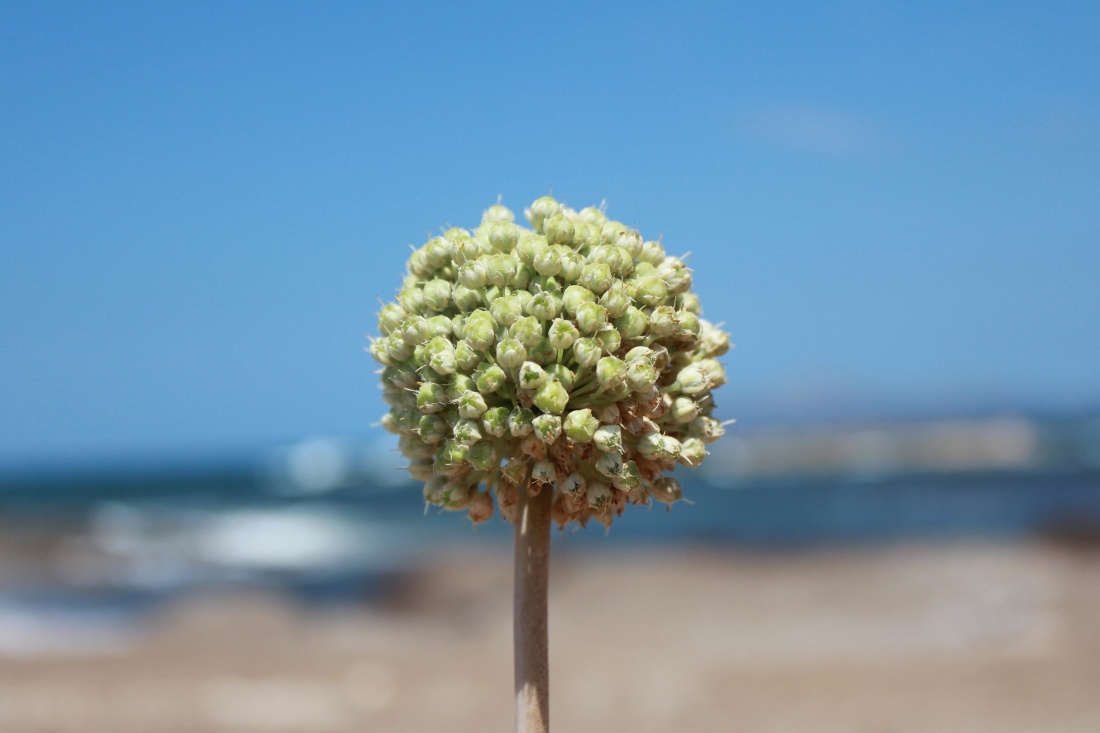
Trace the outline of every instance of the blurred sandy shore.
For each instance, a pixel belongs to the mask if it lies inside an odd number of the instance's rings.
[[[774,555],[682,550],[629,555],[558,553],[552,575],[552,724],[557,732],[734,731],[903,733],[1064,732],[1100,731],[1100,550],[1033,545],[952,545],[840,550]],[[426,560],[398,585],[386,605],[308,611],[279,596],[222,594],[183,599],[158,613],[131,638],[85,654],[0,658],[0,730],[12,733],[197,733],[201,731],[455,731],[511,731],[510,557],[457,551]]]

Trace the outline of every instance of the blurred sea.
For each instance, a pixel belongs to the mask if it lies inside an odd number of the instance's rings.
[[[382,601],[401,576],[425,557],[494,545],[508,553],[511,527],[497,517],[476,529],[462,516],[424,509],[419,485],[402,480],[392,453],[346,441],[310,440],[264,456],[214,464],[85,470],[28,470],[0,475],[0,655],[102,650],[124,642],[136,619],[183,594],[212,589],[265,589],[287,594],[306,605]],[[996,419],[893,425],[827,426],[744,435],[714,444],[711,472],[679,472],[687,501],[674,506],[632,507],[608,532],[598,525],[557,534],[555,552],[632,552],[640,548],[705,546],[755,552],[790,550],[825,544],[1047,537],[1090,544],[1100,538],[1100,468],[1096,419],[1051,422]]]

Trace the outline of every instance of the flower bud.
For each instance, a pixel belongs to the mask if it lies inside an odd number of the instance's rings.
[[[534,348],[528,350],[528,356],[530,360],[544,366],[548,366],[556,361],[557,353],[555,349],[551,346],[548,339],[544,337],[539,339]]]
[[[698,296],[690,292],[682,292],[675,298],[675,306],[677,310],[682,310],[691,312],[697,315],[701,314],[701,305]]]
[[[673,437],[656,432],[652,432],[644,435],[639,439],[636,447],[639,454],[650,460],[675,459],[679,457],[681,450],[681,443]]]
[[[499,465],[499,461],[496,456],[494,446],[492,442],[482,441],[471,446],[467,454],[466,460],[473,468],[484,471],[494,469]]]
[[[562,305],[561,298],[550,292],[540,292],[532,298],[527,307],[527,312],[542,322],[550,321],[556,318],[561,311]]]
[[[453,430],[454,441],[463,446],[469,446],[481,440],[483,436],[480,431],[479,421],[475,419],[460,419],[455,424]]]
[[[648,363],[643,361],[630,363],[627,368],[627,381],[633,391],[640,392],[645,392],[651,389],[655,386],[658,376],[654,367]]]
[[[619,452],[615,451],[609,452],[598,452],[594,465],[597,471],[606,477],[611,478],[618,477],[621,473],[623,466],[623,457]]]
[[[677,374],[676,380],[671,389],[689,395],[697,394],[705,391],[708,387],[708,380],[704,374],[695,366],[687,366]]]
[[[414,285],[409,286],[407,285],[398,293],[397,298],[399,305],[408,313],[417,313],[421,311],[423,307],[423,298],[421,289]]]
[[[697,404],[692,398],[684,396],[679,396],[674,399],[668,413],[671,418],[675,423],[680,424],[688,423],[695,419],[699,414],[699,410]]]
[[[597,295],[606,292],[610,287],[613,281],[613,277],[610,268],[607,264],[594,262],[590,262],[583,267],[580,278],[580,284]]]
[[[604,293],[599,302],[607,309],[608,313],[611,318],[618,318],[625,314],[631,303],[630,298],[626,290],[624,283],[620,280],[614,280],[610,288]]]
[[[549,249],[549,245],[544,237],[536,234],[524,234],[520,239],[516,248],[515,253],[523,265],[533,268],[533,263],[541,254]]]
[[[479,352],[474,349],[467,341],[463,340],[458,342],[455,347],[454,354],[457,367],[459,371],[466,372],[472,371],[478,364],[480,360]]]
[[[604,307],[594,303],[590,303],[586,302],[581,304],[577,309],[576,318],[577,325],[582,333],[591,334],[603,329],[608,323],[607,311]]]
[[[697,315],[689,311],[677,311],[675,317],[677,329],[677,333],[681,338],[698,336],[700,329],[700,321]]]
[[[555,483],[557,479],[557,471],[554,462],[549,460],[544,459],[535,461],[532,466],[531,480],[536,483],[543,484]]]
[[[612,481],[614,487],[624,491],[631,491],[639,487],[640,479],[640,469],[634,461],[625,461],[619,476],[613,478]]]
[[[670,306],[660,306],[652,311],[649,316],[649,329],[652,334],[659,337],[672,333],[676,329],[675,312]]]
[[[545,246],[547,247],[539,247],[535,249],[531,264],[533,270],[543,277],[550,277],[555,276],[560,273],[562,261],[562,257],[557,247]]]
[[[497,323],[507,327],[511,326],[515,321],[523,315],[523,308],[518,299],[513,295],[510,295],[497,298],[490,303],[490,312]]]
[[[730,347],[729,335],[704,319],[700,319],[700,334],[701,342],[700,346],[703,352],[712,357],[721,356],[728,352]]]
[[[721,437],[725,432],[724,426],[718,421],[710,417],[702,416],[687,424],[686,431],[689,436],[698,438],[705,443],[712,443]]]
[[[406,317],[405,311],[398,304],[386,304],[380,310],[378,319],[378,323],[380,331],[383,335],[388,335],[400,327]]]
[[[486,258],[487,281],[492,285],[498,287],[505,287],[510,285],[517,272],[518,263],[510,254],[495,254]]]
[[[596,295],[586,288],[580,285],[570,285],[565,290],[563,294],[563,306],[566,312],[571,316],[575,317],[580,306],[585,303],[596,303]]]
[[[641,261],[650,263],[654,265],[659,265],[665,260],[666,256],[664,248],[659,242],[653,241],[645,241],[642,245],[640,250],[637,255],[637,259]]]
[[[568,403],[569,395],[565,388],[556,379],[546,382],[539,387],[533,400],[535,405],[543,412],[556,415],[561,414]]]
[[[493,514],[493,503],[491,498],[487,492],[475,492],[470,497],[468,514],[470,519],[473,524],[480,524],[489,520]]]
[[[525,210],[525,214],[532,226],[537,231],[542,231],[544,222],[547,217],[553,216],[559,214],[561,210],[561,206],[556,200],[549,196],[545,196],[540,198],[533,202],[529,208]]]
[[[572,390],[575,380],[575,374],[567,367],[562,364],[553,363],[546,366],[545,370],[549,379],[554,379],[560,382],[564,388],[568,391]]]
[[[417,406],[421,412],[428,414],[438,412],[442,410],[446,407],[446,389],[441,385],[430,382],[425,382],[419,386],[417,394]]]
[[[542,232],[549,244],[557,244],[568,245],[572,244],[575,230],[574,222],[561,214],[557,214],[548,217],[543,221]]]
[[[488,409],[485,400],[479,392],[473,391],[469,391],[461,395],[458,400],[458,405],[459,415],[463,418],[480,418],[483,413]]]
[[[607,222],[607,216],[598,208],[589,206],[578,212],[578,220],[601,227]]]
[[[602,425],[593,433],[593,442],[599,450],[606,452],[622,452],[623,448],[621,425]]]
[[[529,409],[520,407],[515,407],[508,416],[508,425],[509,431],[513,437],[523,437],[531,433],[534,416],[533,411]]]
[[[466,318],[463,325],[463,337],[475,350],[484,351],[491,347],[495,340],[496,334],[496,322],[487,310],[479,309],[469,314]]]
[[[521,262],[517,266],[516,274],[512,281],[512,287],[523,290],[527,289],[534,273],[531,267]]]
[[[615,328],[622,336],[622,338],[629,340],[638,338],[644,334],[648,326],[648,320],[645,314],[639,309],[633,306],[629,306],[623,315],[615,320]]]
[[[526,475],[527,465],[527,461],[523,458],[519,456],[511,456],[502,467],[501,472],[504,477],[513,484],[518,485],[523,481]]]
[[[527,354],[525,347],[517,340],[512,338],[503,339],[497,346],[496,351],[496,359],[498,364],[505,369],[512,369],[517,368],[526,360]]]
[[[602,389],[609,390],[615,389],[621,386],[625,383],[627,375],[627,368],[625,362],[615,357],[607,356],[600,358],[596,366],[596,377]]]
[[[481,247],[479,243],[467,234],[463,234],[450,239],[452,243],[451,249],[453,264],[461,269],[461,266],[467,263],[478,259],[482,254]]]
[[[590,409],[585,408],[580,410],[573,410],[566,416],[563,425],[563,429],[567,437],[575,442],[582,443],[591,442],[596,431],[600,426]]]
[[[588,482],[586,494],[588,505],[594,509],[599,509],[610,503],[612,499],[612,488],[605,483],[596,481]]]
[[[683,264],[679,258],[669,257],[657,265],[657,274],[666,284],[670,293],[677,294],[685,292],[690,286],[692,282],[691,270]]]
[[[465,458],[468,448],[456,439],[444,441],[443,446],[437,454],[434,463],[434,469],[437,474],[449,476],[463,470],[465,466]]]
[[[399,332],[402,339],[405,343],[414,346],[430,338],[431,334],[431,329],[427,319],[419,315],[413,315],[406,319],[401,326]]]
[[[543,414],[535,417],[532,422],[533,433],[539,440],[548,445],[551,444],[560,436],[562,423],[561,418],[556,415],[547,414]]]
[[[546,382],[547,377],[546,373],[541,366],[531,361],[525,361],[520,367],[518,375],[518,386],[523,389],[528,389],[533,390],[538,388]]]
[[[469,260],[459,267],[458,272],[459,281],[468,288],[478,290],[483,289],[488,281],[488,271],[487,262],[482,257],[474,260]]]
[[[471,391],[476,390],[476,384],[471,376],[461,374],[457,374],[453,376],[450,384],[446,386],[448,402],[457,403],[460,397],[465,393]]]
[[[452,480],[448,482],[444,490],[443,503],[444,508],[450,511],[457,511],[466,508],[468,505],[471,493],[471,487],[460,482]]]
[[[619,350],[621,346],[622,338],[621,334],[616,330],[612,328],[606,328],[596,333],[596,337],[604,353],[611,354]]]
[[[510,337],[517,339],[526,349],[532,349],[537,344],[543,333],[543,327],[541,322],[535,316],[526,316],[518,319],[510,328],[509,331]]]
[[[707,454],[703,441],[698,438],[687,438],[682,443],[679,458],[679,462],[689,467],[694,468],[699,466]]]
[[[403,362],[413,355],[413,348],[398,335],[397,331],[387,336],[385,349],[391,359],[397,362]]]
[[[490,224],[488,228],[488,240],[493,249],[499,252],[504,253],[511,252],[515,247],[518,241],[519,233],[519,227],[510,221],[497,221]]]
[[[587,486],[587,482],[584,476],[577,472],[572,472],[561,481],[559,485],[561,491],[568,494],[577,495],[585,491]]]
[[[666,504],[673,504],[683,498],[681,485],[675,478],[668,476],[664,476],[653,482],[651,494],[656,500]]]
[[[582,274],[583,268],[586,263],[586,258],[578,252],[571,251],[562,255],[560,261],[560,271],[559,275],[562,280],[569,283],[576,282]]]
[[[556,319],[551,325],[549,329],[548,339],[552,347],[556,349],[566,349],[572,346],[579,336],[579,330],[569,321],[561,319]]]
[[[491,206],[483,213],[482,220],[483,225],[495,222],[514,222],[514,214],[510,209],[498,203]]]
[[[428,357],[428,363],[435,372],[441,375],[453,374],[457,367],[452,343],[443,336],[436,336],[428,342],[426,353]]]
[[[483,432],[494,437],[503,437],[508,429],[507,422],[509,414],[509,410],[507,407],[499,406],[487,409],[481,416],[481,427]]]
[[[580,367],[585,368],[595,367],[602,355],[602,347],[596,339],[592,338],[581,338],[576,340],[573,346],[573,354],[574,358]]]
[[[495,392],[503,385],[507,378],[506,374],[502,368],[496,364],[488,362],[481,362],[478,366],[478,368],[474,375],[475,385],[478,391],[487,395]]]
[[[431,317],[427,319],[429,338],[437,336],[443,336],[449,339],[453,334],[453,327],[452,320],[444,315],[440,314]]]
[[[435,278],[424,285],[423,296],[424,305],[431,310],[437,312],[441,312],[445,310],[450,306],[451,300],[451,291],[452,287],[450,282],[439,278]]]
[[[662,280],[654,276],[645,276],[635,279],[630,283],[632,292],[631,294],[634,300],[646,306],[659,306],[668,298],[668,288]]]
[[[423,493],[424,500],[429,504],[436,505],[442,505],[443,502],[444,492],[447,482],[446,477],[434,475],[425,482]]]

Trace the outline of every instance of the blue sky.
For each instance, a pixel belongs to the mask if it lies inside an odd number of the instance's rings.
[[[720,401],[728,417],[798,400],[1093,405],[1100,402],[1100,69],[1100,3],[885,3],[606,4],[119,3],[0,2],[0,11],[0,461],[29,462],[242,450],[312,434],[368,436],[382,408],[363,334],[373,331],[378,296],[391,297],[409,249],[442,224],[472,225],[498,195],[516,209],[549,190],[576,207],[608,201],[608,212],[677,251],[690,251],[707,316],[726,323],[738,346],[727,359],[731,380]]]

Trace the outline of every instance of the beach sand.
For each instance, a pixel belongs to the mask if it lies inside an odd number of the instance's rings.
[[[552,726],[556,731],[616,733],[719,731],[846,733],[1081,733],[1100,730],[1100,549],[1036,544],[953,544],[835,549],[774,554],[711,549],[608,553],[557,552],[552,572],[551,604]],[[414,570],[397,578],[383,603],[306,608],[283,596],[254,592],[222,592],[188,596],[163,607],[132,632],[80,649],[0,657],[0,732],[13,733],[198,733],[203,731],[454,732],[512,731],[511,566],[506,546],[498,553],[455,549],[422,558]]]

